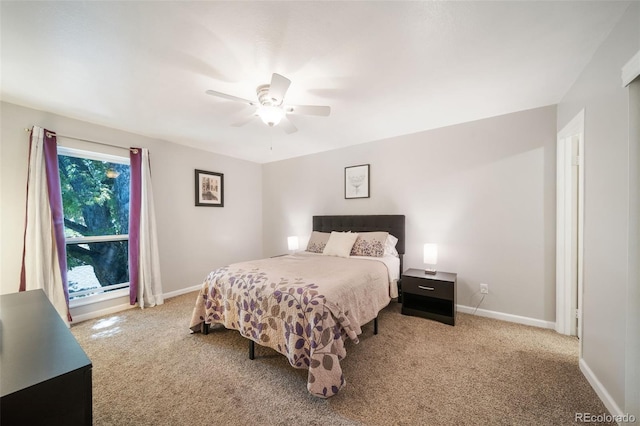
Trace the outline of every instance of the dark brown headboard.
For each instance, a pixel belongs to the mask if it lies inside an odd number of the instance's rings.
[[[398,239],[396,249],[401,256],[405,253],[405,215],[334,215],[332,216],[313,216],[313,231],[325,232],[338,231],[368,232],[379,231],[387,231]]]

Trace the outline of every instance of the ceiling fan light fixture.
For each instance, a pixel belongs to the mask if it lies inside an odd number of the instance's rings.
[[[272,127],[278,125],[284,116],[285,112],[282,107],[269,105],[265,105],[260,107],[259,108],[257,114],[261,119],[264,123]]]

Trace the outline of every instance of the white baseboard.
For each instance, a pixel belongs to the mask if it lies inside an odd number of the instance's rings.
[[[112,314],[136,307],[139,305],[122,304],[103,309],[93,311],[83,314],[74,314],[72,324],[75,324],[80,322],[97,318],[103,316]],[[163,298],[167,299],[199,290],[203,286],[200,284],[194,286],[166,293],[163,294]]]
[[[579,361],[579,366],[581,371],[589,383],[610,413],[613,416],[624,416],[623,412],[615,402],[611,396],[589,367],[582,357]],[[599,413],[591,413],[594,414],[601,414]]]
[[[164,293],[163,295],[165,299],[174,297],[200,290],[203,284],[199,284],[194,286],[174,291],[168,293]]]
[[[516,323],[548,329],[555,329],[555,322],[546,321],[533,318],[520,316],[516,315],[482,309],[476,309],[472,307],[461,305],[456,305],[457,311],[460,312],[470,314],[474,314],[475,310],[475,315],[495,319]]]
[[[83,314],[74,314],[72,324],[75,324],[84,321],[97,318],[103,316],[113,314],[119,312],[136,307],[138,305],[132,305],[128,304],[122,304],[103,309],[93,311]]]

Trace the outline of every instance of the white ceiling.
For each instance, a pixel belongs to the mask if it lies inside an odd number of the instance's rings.
[[[127,131],[261,163],[298,156],[552,104],[558,103],[624,12],[630,2],[415,2],[183,2],[107,2],[79,1],[13,2],[1,1],[1,98],[5,101]],[[291,120],[300,130],[290,136],[257,120],[239,128],[229,125],[252,112],[252,107],[204,94],[208,88],[254,101],[256,85],[268,83],[274,71],[293,80],[284,102],[292,104],[331,105],[331,117],[292,116]]]

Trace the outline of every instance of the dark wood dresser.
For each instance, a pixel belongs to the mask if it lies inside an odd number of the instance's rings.
[[[20,425],[92,425],[92,363],[41,289],[0,296],[0,335],[1,339],[0,356],[0,422],[1,426]]]

